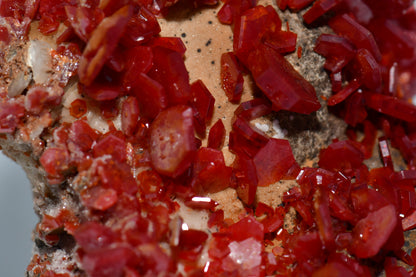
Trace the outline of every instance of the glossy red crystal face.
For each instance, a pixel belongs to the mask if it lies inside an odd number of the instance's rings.
[[[243,91],[243,76],[241,68],[234,54],[232,53],[224,53],[221,57],[221,83],[224,90],[230,102],[239,102]]]
[[[81,82],[87,86],[91,84],[100,71],[106,61],[115,49],[120,38],[123,33],[129,19],[132,13],[132,9],[131,6],[125,6],[110,17],[105,18],[97,27],[89,40],[85,50],[81,58],[78,72]],[[106,35],[110,33],[115,35],[110,37]]]
[[[308,114],[318,110],[321,106],[317,98],[314,87],[301,76],[292,66],[289,62],[273,49],[263,45],[254,49],[249,56],[247,65],[255,81],[258,86],[268,98],[272,102],[274,110],[286,110],[301,113]]]
[[[293,156],[291,148],[287,140],[270,139],[264,147],[260,149],[253,159],[257,171],[258,181],[260,186],[266,186],[276,182],[283,178],[289,171],[291,169],[298,166]]]

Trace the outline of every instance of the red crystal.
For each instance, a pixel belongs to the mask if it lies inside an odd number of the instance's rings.
[[[195,116],[194,124],[196,131],[201,137],[205,137],[206,128],[206,124],[210,122],[213,114],[215,99],[207,88],[201,80],[198,80],[191,84],[192,105],[194,108],[194,118]]]
[[[10,36],[8,31],[6,27],[2,26],[0,26],[0,41],[2,41],[7,45],[8,45],[10,40]]]
[[[250,0],[227,0],[218,12],[218,18],[221,23],[226,24],[232,24],[232,23],[237,21],[243,12],[247,10],[256,6],[256,1]]]
[[[193,176],[192,185],[198,194],[200,192],[213,193],[221,191],[230,186],[230,180],[232,172],[231,168],[226,166],[223,154],[220,150],[218,150],[207,148],[200,148],[197,152],[195,158],[193,166]]]
[[[221,119],[218,119],[218,120],[210,129],[208,138],[207,147],[219,150],[221,150],[223,146],[225,138],[226,132],[224,125]]]
[[[86,207],[100,211],[104,211],[110,208],[116,204],[118,198],[117,193],[114,189],[105,189],[100,186],[97,186],[90,188],[81,192],[81,198],[82,202]]]
[[[259,186],[266,186],[274,183],[280,180],[288,174],[289,170],[299,167],[295,160],[289,143],[287,140],[271,138],[264,147],[260,149],[253,159],[257,172]]]
[[[359,49],[355,57],[354,64],[355,69],[353,75],[355,75],[360,81],[364,86],[373,91],[380,91],[382,82],[381,69],[377,62],[374,58],[372,54],[366,49]]]
[[[101,184],[104,188],[117,190],[118,195],[123,193],[133,195],[137,192],[138,189],[137,184],[130,170],[130,167],[124,163],[117,163],[113,160],[108,159],[105,162],[101,161],[97,163],[96,170],[96,175],[99,179]]]
[[[354,79],[352,81],[336,94],[331,96],[328,101],[328,105],[331,106],[338,104],[343,101],[349,96],[353,93],[359,88],[361,84],[358,80]]]
[[[69,130],[68,139],[68,146],[71,151],[79,150],[85,152],[90,151],[91,147],[95,143],[99,136],[98,132],[91,128],[89,124],[83,120],[76,120],[71,126]]]
[[[218,204],[218,203],[208,197],[204,197],[194,196],[185,201],[185,205],[191,208],[196,209],[205,209],[213,211]]]
[[[254,99],[241,103],[234,112],[234,115],[239,117],[245,120],[250,121],[257,118],[270,114],[272,110],[270,102],[265,99],[261,98],[254,98]]]
[[[251,72],[256,83],[273,104],[273,109],[277,111],[280,110],[286,110],[306,114],[312,113],[322,107],[318,101],[314,87],[299,74],[288,61],[273,49],[265,46],[260,46],[250,53],[247,66]]]
[[[186,106],[181,105],[172,107],[161,112],[152,123],[150,129],[150,152],[152,164],[156,171],[164,175],[172,177],[176,177],[183,173],[191,164],[196,149],[194,141],[193,114],[192,109]]]
[[[416,106],[404,100],[391,96],[373,93],[365,93],[365,102],[367,106],[377,111],[391,116],[408,122],[416,122]]]
[[[254,156],[258,151],[261,147],[263,145],[256,145],[251,141],[235,131],[231,131],[229,134],[229,148],[231,152],[236,153],[241,153],[246,155],[250,157],[254,157]]]
[[[304,21],[308,24],[312,24],[313,23],[324,15],[329,11],[333,9],[339,5],[342,1],[340,0],[316,0],[313,5],[303,16]]]
[[[328,192],[324,189],[318,189],[315,196],[314,205],[315,214],[316,222],[318,229],[319,235],[325,247],[326,248],[331,250],[334,246],[335,235],[332,224],[332,219],[330,215],[330,212],[328,200]]]
[[[1,101],[0,104],[0,133],[13,133],[18,125],[18,124],[20,120],[25,114],[25,108],[23,104],[16,101],[9,101],[5,102]]]
[[[181,230],[179,238],[179,253],[178,255],[180,259],[184,259],[190,261],[195,261],[199,258],[199,254],[202,252],[205,242],[208,238],[208,234],[203,231],[189,229],[191,230]]]
[[[261,43],[262,38],[269,33],[279,31],[281,27],[281,21],[275,10],[270,6],[265,7],[260,5],[250,9],[244,12],[234,28],[234,40],[233,47],[235,55],[247,66],[247,59],[251,51],[257,48],[257,45]]]
[[[144,198],[144,199],[151,200],[157,200],[161,198],[163,194],[164,191],[163,182],[161,178],[158,174],[153,171],[149,170],[145,170],[140,173],[136,176],[139,186],[139,190]]]
[[[70,110],[71,117],[72,116],[78,119],[85,115],[87,111],[87,105],[85,101],[81,99],[77,99],[72,102],[69,110]]]
[[[329,22],[329,26],[339,35],[343,36],[347,38],[358,48],[363,48],[368,50],[374,57],[376,61],[381,61],[381,54],[377,44],[371,32],[363,26],[357,22],[350,16],[348,14],[344,14],[334,18]]]
[[[40,162],[43,167],[48,175],[59,178],[63,176],[63,175],[69,168],[69,154],[67,150],[62,148],[51,148],[46,149],[43,153],[40,158]]]
[[[121,112],[121,125],[123,133],[127,136],[131,136],[136,132],[138,124],[139,114],[140,116],[139,105],[137,99],[134,97],[129,97],[124,100],[124,101],[122,105]]]
[[[345,100],[346,104],[344,119],[344,121],[348,124],[352,126],[356,126],[358,123],[362,123],[366,118],[367,116],[367,112],[365,107],[365,103],[364,94],[361,90],[356,91],[358,92],[352,94],[350,97]]]
[[[16,0],[11,0],[9,1],[2,1],[0,4],[0,15],[3,17],[16,17],[16,19],[22,19],[24,15],[25,11],[25,4],[26,0],[22,0],[14,1]]]
[[[47,106],[51,107],[59,105],[61,102],[61,93],[63,92],[58,89],[53,91],[40,87],[33,87],[28,90],[25,100],[25,106],[26,110],[32,113],[36,114],[40,114],[43,109]]]
[[[383,161],[384,166],[389,168],[393,170],[393,166],[389,144],[386,138],[385,137],[381,137],[380,139],[379,137],[379,146],[381,157]]]
[[[325,265],[318,270],[313,273],[312,277],[327,276],[341,276],[355,277],[359,276],[352,271],[351,271],[347,266],[340,263],[334,262],[330,262]]]
[[[252,205],[255,201],[258,182],[257,173],[256,167],[254,161],[250,158],[243,154],[238,154],[234,162],[233,166],[234,174],[237,180],[237,194],[241,201],[247,205]]]
[[[292,10],[296,10],[294,11],[300,10],[304,8],[313,2],[315,0],[289,0],[287,2],[287,6]]]
[[[119,246],[117,247],[108,248],[103,248],[97,251],[93,251],[88,253],[82,257],[82,261],[84,268],[88,275],[95,277],[101,276],[102,277],[110,277],[123,276],[123,270],[134,255],[133,250],[123,246]]]
[[[231,239],[237,241],[242,241],[246,239],[250,239],[251,238],[258,241],[262,241],[264,236],[264,232],[263,225],[257,221],[254,217],[250,216],[248,216],[235,223],[226,229],[225,232],[229,234]],[[241,230],[245,230],[242,233]]]
[[[294,237],[290,243],[290,251],[295,255],[299,262],[304,262],[308,261],[312,257],[319,257],[323,254],[322,251],[322,245],[321,241],[317,232],[308,232],[303,234],[299,234]]]
[[[123,90],[121,76],[121,74],[117,74],[116,72],[111,70],[108,68],[103,68],[106,70],[102,70],[91,83],[90,85],[86,86],[80,85],[82,92],[87,96],[94,100],[102,102],[105,101],[110,101],[115,99],[122,94]],[[112,110],[114,107],[114,105],[111,105]]]
[[[167,96],[169,105],[183,104],[187,104],[191,97],[191,88],[189,82],[189,75],[186,69],[182,55],[175,51],[162,47],[153,47],[153,66],[147,75],[162,85],[165,89]]]
[[[125,6],[111,16],[104,19],[101,22],[94,31],[91,36],[90,40],[89,40],[81,58],[78,71],[80,82],[86,85],[90,85],[97,76],[107,59],[109,58],[116,47],[119,40],[125,29],[132,12],[133,12],[131,6]],[[106,36],[107,32],[113,34],[111,37]]]
[[[325,149],[320,152],[319,159],[319,166],[326,169],[336,172],[336,171],[352,169],[358,168],[362,163],[364,159],[364,156],[362,152],[354,146],[351,142],[347,140],[348,141],[341,141],[333,143]]]
[[[358,258],[366,258],[374,256],[388,239],[396,224],[396,211],[393,205],[388,205],[368,214],[366,217],[357,222],[357,223],[353,230],[353,242],[351,246],[351,250]]]
[[[158,82],[143,73],[138,73],[140,74],[135,75],[135,80],[132,86],[131,90],[138,100],[140,109],[141,115],[149,119],[153,119],[164,109],[168,106],[168,99],[164,87]]]
[[[243,90],[243,83],[244,81],[241,67],[238,62],[235,56],[232,52],[222,53],[221,60],[221,81],[222,87],[226,94],[230,102],[239,102],[241,98]]]
[[[128,88],[135,84],[138,73],[147,73],[150,69],[152,65],[153,57],[153,53],[151,48],[147,46],[136,46],[138,47],[131,48],[127,51],[126,56],[128,60],[126,67],[126,70],[124,74],[123,81],[124,88]]]
[[[324,68],[333,72],[338,72],[350,62],[354,56],[355,53],[355,49],[351,42],[347,39],[336,35],[323,34],[318,37],[314,50],[314,51],[321,55],[323,55],[326,59],[324,66]]]
[[[94,157],[98,157],[106,155],[111,155],[114,160],[118,162],[122,162],[126,161],[126,144],[123,140],[112,134],[109,134],[98,141],[94,146],[92,150],[93,150]]]
[[[154,14],[149,11],[145,6],[141,6],[138,11],[135,11],[127,24],[126,29],[121,39],[122,44],[129,47],[136,46],[143,44],[149,41],[160,33],[161,29],[157,20]]]
[[[265,35],[264,39],[264,43],[265,45],[274,49],[279,53],[281,54],[285,54],[290,53],[295,51],[296,47],[297,38],[297,34],[290,31],[278,31],[270,33],[269,33]]]
[[[103,225],[96,222],[86,222],[79,227],[74,234],[74,236],[79,246],[83,248],[83,250],[88,252],[98,250],[112,244],[115,240],[116,236],[111,229]]]
[[[251,147],[261,147],[267,143],[269,139],[268,136],[251,124],[249,121],[237,116],[234,121],[233,126],[232,124],[233,131],[234,131],[252,143]]]
[[[72,28],[78,37],[84,41],[84,42],[88,42],[89,38],[90,38],[92,33],[104,17],[104,13],[98,9],[94,9],[86,7],[77,7],[67,5],[69,6],[65,6],[65,10],[67,18],[70,23]]]
[[[161,47],[174,51],[178,53],[183,57],[184,57],[186,51],[186,47],[181,38],[175,37],[156,37],[151,40],[150,45],[153,48],[157,47]]]

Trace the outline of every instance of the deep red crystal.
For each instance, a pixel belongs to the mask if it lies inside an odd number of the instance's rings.
[[[256,83],[259,87],[272,103],[274,110],[286,110],[306,114],[312,113],[321,107],[316,95],[315,88],[297,72],[290,63],[274,50],[266,46],[259,46],[250,53],[247,66],[251,72]]]

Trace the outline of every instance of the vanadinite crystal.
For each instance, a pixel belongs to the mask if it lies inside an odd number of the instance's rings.
[[[6,0],[0,2],[0,59],[3,63],[0,94],[0,141],[12,140],[26,144],[22,147],[13,146],[11,151],[27,151],[20,155],[32,159],[41,179],[37,204],[41,219],[35,230],[37,253],[27,269],[29,276],[82,276],[105,277],[172,276],[372,276],[414,276],[416,213],[416,17],[415,2],[407,0],[278,0],[275,6],[268,1],[234,0],[204,0],[186,1],[173,8],[177,1],[87,0]],[[194,69],[186,67],[188,41],[177,37],[164,37],[159,18],[166,15],[166,25],[177,19],[182,23],[201,12],[214,13],[223,27],[230,28],[230,45],[218,58],[218,81],[213,89],[192,74]],[[272,121],[273,129],[279,124],[273,118],[284,114],[291,120],[300,117],[312,122],[328,110],[348,125],[345,136],[321,139],[328,142],[303,164],[296,160],[290,140],[275,136],[264,122]],[[307,55],[313,55],[311,66],[322,66],[320,76],[304,76],[296,69]],[[299,12],[294,16],[303,22],[306,35],[292,31],[287,15]],[[35,65],[25,66],[26,54],[19,53],[26,47],[30,61],[33,55],[50,58],[50,62],[37,60]],[[313,86],[326,74],[332,96]],[[38,83],[36,65],[45,70],[45,83]],[[47,37],[45,45],[34,39],[33,32]],[[309,40],[310,30],[319,30],[315,40]],[[217,113],[223,104],[230,114]],[[191,12],[181,13],[186,4]],[[181,14],[179,20],[169,12]],[[318,124],[305,128],[316,129]]]

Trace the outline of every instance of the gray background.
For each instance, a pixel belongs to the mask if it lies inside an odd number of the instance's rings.
[[[32,248],[31,234],[39,218],[33,213],[31,186],[23,170],[18,165],[8,158],[0,151],[0,277],[21,277],[25,276],[25,270],[30,260]]]

